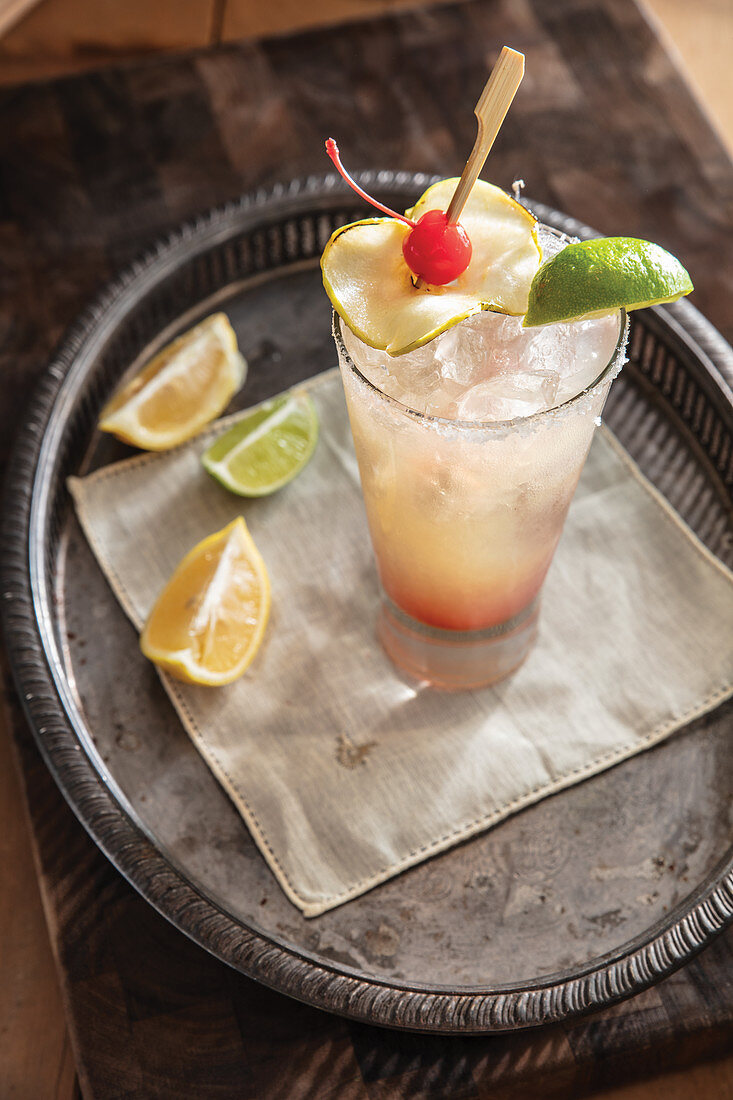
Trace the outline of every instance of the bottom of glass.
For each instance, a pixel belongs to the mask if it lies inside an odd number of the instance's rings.
[[[377,629],[379,640],[393,663],[403,672],[438,689],[449,691],[468,690],[488,686],[506,678],[523,663],[536,639],[540,600],[536,599],[511,620],[485,630],[469,631],[455,631],[436,628],[413,619],[383,594]]]

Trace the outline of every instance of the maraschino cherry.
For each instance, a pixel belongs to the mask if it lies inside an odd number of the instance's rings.
[[[343,168],[336,142],[330,137],[325,143],[327,153],[340,174],[359,195],[376,208],[409,226],[411,230],[403,242],[403,256],[411,271],[426,282],[438,286],[450,283],[466,270],[471,259],[472,247],[465,229],[458,223],[449,223],[446,212],[439,210],[427,210],[417,222],[388,208],[367,194]]]
[[[423,213],[403,244],[403,255],[410,269],[427,282],[436,285],[444,285],[453,281],[468,267],[472,253],[472,245],[464,228],[459,223],[449,224],[446,212],[434,208]]]

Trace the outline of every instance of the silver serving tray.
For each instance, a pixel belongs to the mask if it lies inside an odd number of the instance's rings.
[[[97,412],[124,372],[214,307],[227,310],[251,369],[237,404],[246,406],[334,364],[328,302],[319,282],[318,255],[333,228],[364,213],[336,179],[328,176],[249,197],[185,226],[120,275],[72,326],[35,395],[10,471],[2,590],[5,629],[16,681],[39,747],[64,794],[97,844],[146,899],[192,939],[238,970],[303,1001],[362,1021],[413,1030],[471,1034],[537,1025],[604,1006],[649,986],[682,964],[733,919],[731,704],[721,707],[653,749],[524,811],[483,835],[314,920],[305,920],[282,894],[233,807],[184,733],[151,667],[139,654],[134,630],[115,601],[77,525],[64,486],[66,477],[121,458],[128,449],[95,431]],[[719,558],[733,561],[733,351],[687,302],[634,315],[629,363],[613,388],[605,418],[654,483]],[[379,172],[360,179],[386,202],[406,207],[431,182],[427,177]],[[537,204],[540,219],[578,237],[593,235],[577,223]]]

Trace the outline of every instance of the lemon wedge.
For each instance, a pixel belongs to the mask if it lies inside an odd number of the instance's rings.
[[[220,414],[243,383],[246,372],[246,362],[238,352],[236,336],[225,313],[218,313],[209,317],[162,349],[148,364],[109,401],[102,411],[98,425],[101,430],[112,434],[125,442],[146,450],[161,451],[169,449],[189,439]]]
[[[227,684],[238,678],[247,669],[260,647],[269,615],[270,586],[266,567],[241,516],[221,530],[205,538],[186,555],[175,570],[152,610],[141,636],[140,644],[143,654],[177,679],[192,683],[215,686]]]

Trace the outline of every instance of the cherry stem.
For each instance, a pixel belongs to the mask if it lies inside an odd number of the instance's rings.
[[[389,216],[400,221],[413,228],[417,224],[405,216],[390,209],[373,198],[363,190],[349,174],[342,165],[338,148],[334,139],[330,138],[325,141],[326,152],[341,176],[351,187],[354,191],[369,203]]]

